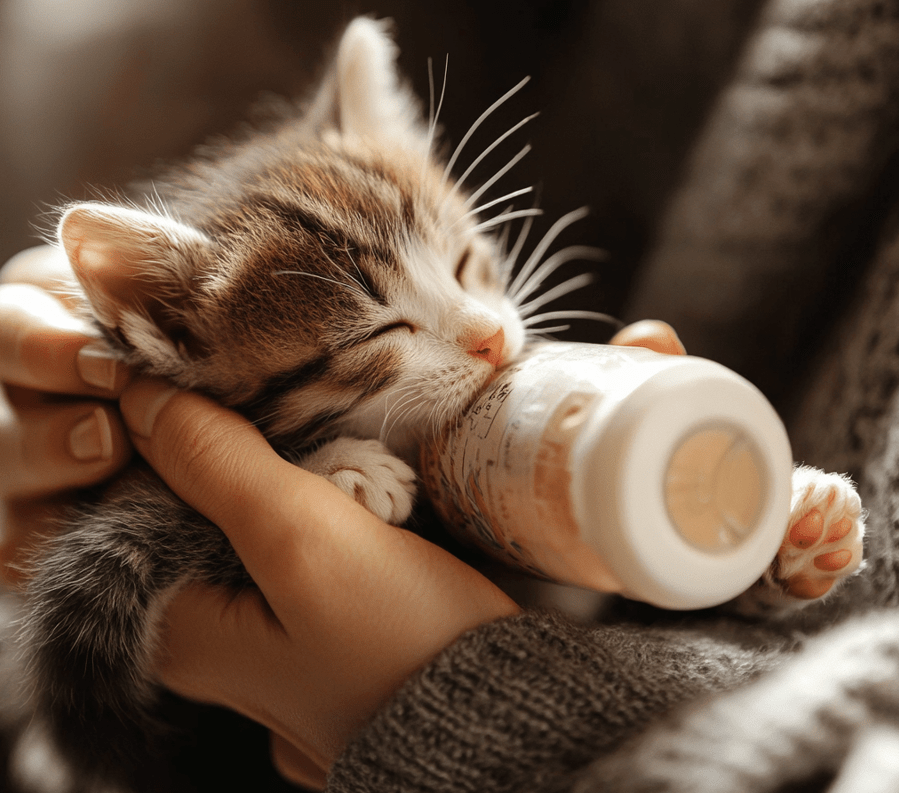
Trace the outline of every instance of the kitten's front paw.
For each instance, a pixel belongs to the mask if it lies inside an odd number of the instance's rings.
[[[339,438],[326,444],[300,461],[299,465],[307,470],[325,477],[381,519],[393,525],[401,525],[411,514],[416,491],[416,474],[408,465],[392,454],[379,441],[350,438]]]
[[[838,583],[858,570],[862,564],[863,550],[864,518],[860,499],[851,481],[837,474],[826,474],[822,471],[802,466],[795,469],[793,475],[793,494],[790,518],[785,538],[770,573],[784,593],[789,597],[801,600],[817,599],[828,593]]]

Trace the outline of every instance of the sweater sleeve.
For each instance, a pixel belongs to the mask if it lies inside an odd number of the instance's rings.
[[[331,770],[327,791],[331,793],[406,793],[450,791],[563,791],[572,785],[578,771],[677,703],[708,691],[729,688],[749,678],[763,663],[758,653],[734,645],[716,644],[704,637],[634,627],[579,625],[552,613],[527,612],[479,627],[461,637],[407,682],[395,696],[353,740]]]

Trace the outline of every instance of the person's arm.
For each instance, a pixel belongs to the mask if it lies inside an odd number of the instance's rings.
[[[252,424],[196,394],[177,391],[164,381],[141,379],[126,388],[120,404],[136,447],[176,493],[224,530],[259,589],[236,594],[205,586],[190,586],[177,595],[167,612],[158,667],[159,679],[172,690],[195,700],[223,704],[258,721],[280,737],[276,744],[282,768],[297,780],[319,783],[348,740],[411,674],[469,629],[518,611],[517,606],[471,567],[412,533],[385,524],[329,482],[291,464],[276,454]],[[309,760],[306,777],[286,764],[298,756]]]

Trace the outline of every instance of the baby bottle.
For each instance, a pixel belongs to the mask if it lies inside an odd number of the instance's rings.
[[[422,452],[422,480],[431,500],[451,531],[506,562],[543,578],[595,590],[614,592],[666,608],[691,609],[719,605],[744,591],[766,570],[776,554],[786,530],[791,496],[791,451],[783,424],[761,392],[746,380],[720,364],[692,356],[663,355],[644,348],[549,341],[532,347],[519,362],[501,371],[463,415],[444,429]]]

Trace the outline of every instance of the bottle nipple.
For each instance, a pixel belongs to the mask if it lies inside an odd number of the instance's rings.
[[[664,499],[670,519],[680,534],[691,544],[706,552],[726,551],[739,545],[754,531],[765,501],[763,463],[753,444],[741,429],[732,425],[716,426],[692,431],[678,445],[669,461],[664,484]]]

